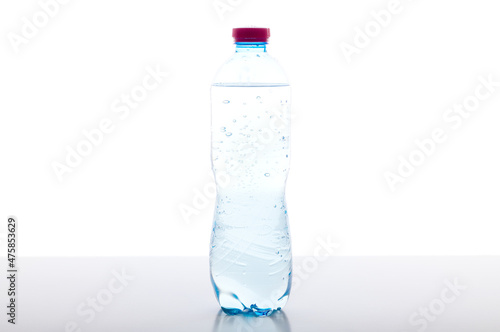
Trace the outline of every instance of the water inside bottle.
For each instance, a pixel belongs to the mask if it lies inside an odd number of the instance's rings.
[[[284,306],[291,288],[292,260],[287,208],[285,198],[285,186],[289,168],[290,152],[290,87],[286,85],[239,85],[212,85],[212,163],[217,185],[217,195],[210,251],[210,265],[212,282],[221,307],[227,314],[249,312],[259,315],[268,315]]]

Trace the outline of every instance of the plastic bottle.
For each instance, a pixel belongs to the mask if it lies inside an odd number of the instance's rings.
[[[211,89],[212,127],[212,166],[216,181],[217,193],[210,252],[210,265],[211,281],[221,308],[226,314],[252,313],[259,316],[268,315],[286,305],[291,287],[292,269],[292,257],[285,192],[286,181],[289,169],[290,151],[290,89],[285,74],[279,65],[266,51],[270,30],[265,28],[235,28],[233,32],[237,52],[219,69]]]

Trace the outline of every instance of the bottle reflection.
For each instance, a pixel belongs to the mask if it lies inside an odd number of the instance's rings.
[[[290,326],[286,314],[282,311],[275,312],[270,317],[256,317],[252,315],[240,315],[242,314],[231,316],[227,315],[220,310],[216,316],[214,325],[213,332],[291,332]]]

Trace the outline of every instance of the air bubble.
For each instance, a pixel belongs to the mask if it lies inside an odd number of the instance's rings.
[[[270,173],[265,173],[264,175],[267,177],[271,176],[270,175]]]
[[[226,135],[228,137],[232,135],[232,133],[231,132],[227,132]]]
[[[221,132],[225,132],[226,131],[226,127],[221,127],[220,130]]]
[[[224,99],[223,104],[228,104],[231,102],[229,100],[225,100]]]

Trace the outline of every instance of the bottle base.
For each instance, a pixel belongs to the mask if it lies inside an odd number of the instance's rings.
[[[256,294],[249,293],[247,289],[238,285],[234,286],[232,291],[228,289],[222,290],[216,285],[211,272],[210,276],[217,300],[223,312],[227,315],[233,316],[238,315],[254,317],[270,316],[274,313],[281,310],[287,304],[291,286],[291,279],[289,279],[287,285],[284,285],[286,289],[283,294],[263,295],[259,297],[253,296],[249,296],[249,294],[255,295]],[[239,295],[233,290],[239,287]],[[227,283],[230,280],[226,280]]]
[[[243,310],[236,308],[229,308],[221,307],[222,311],[226,314],[231,316],[235,315],[254,316],[260,317],[263,316],[269,316],[276,312],[281,310],[281,308],[274,309],[268,308],[259,308],[255,305],[251,305],[250,308],[244,308]]]
[[[245,300],[234,293],[229,291],[221,291],[213,279],[211,274],[211,279],[217,299],[221,308],[224,313],[231,316],[238,315],[258,317],[265,316],[269,316],[276,312],[281,310],[287,304],[291,286],[291,280],[289,280],[287,289],[280,297],[273,301],[262,299],[247,299]],[[245,296],[243,294],[239,294]]]

